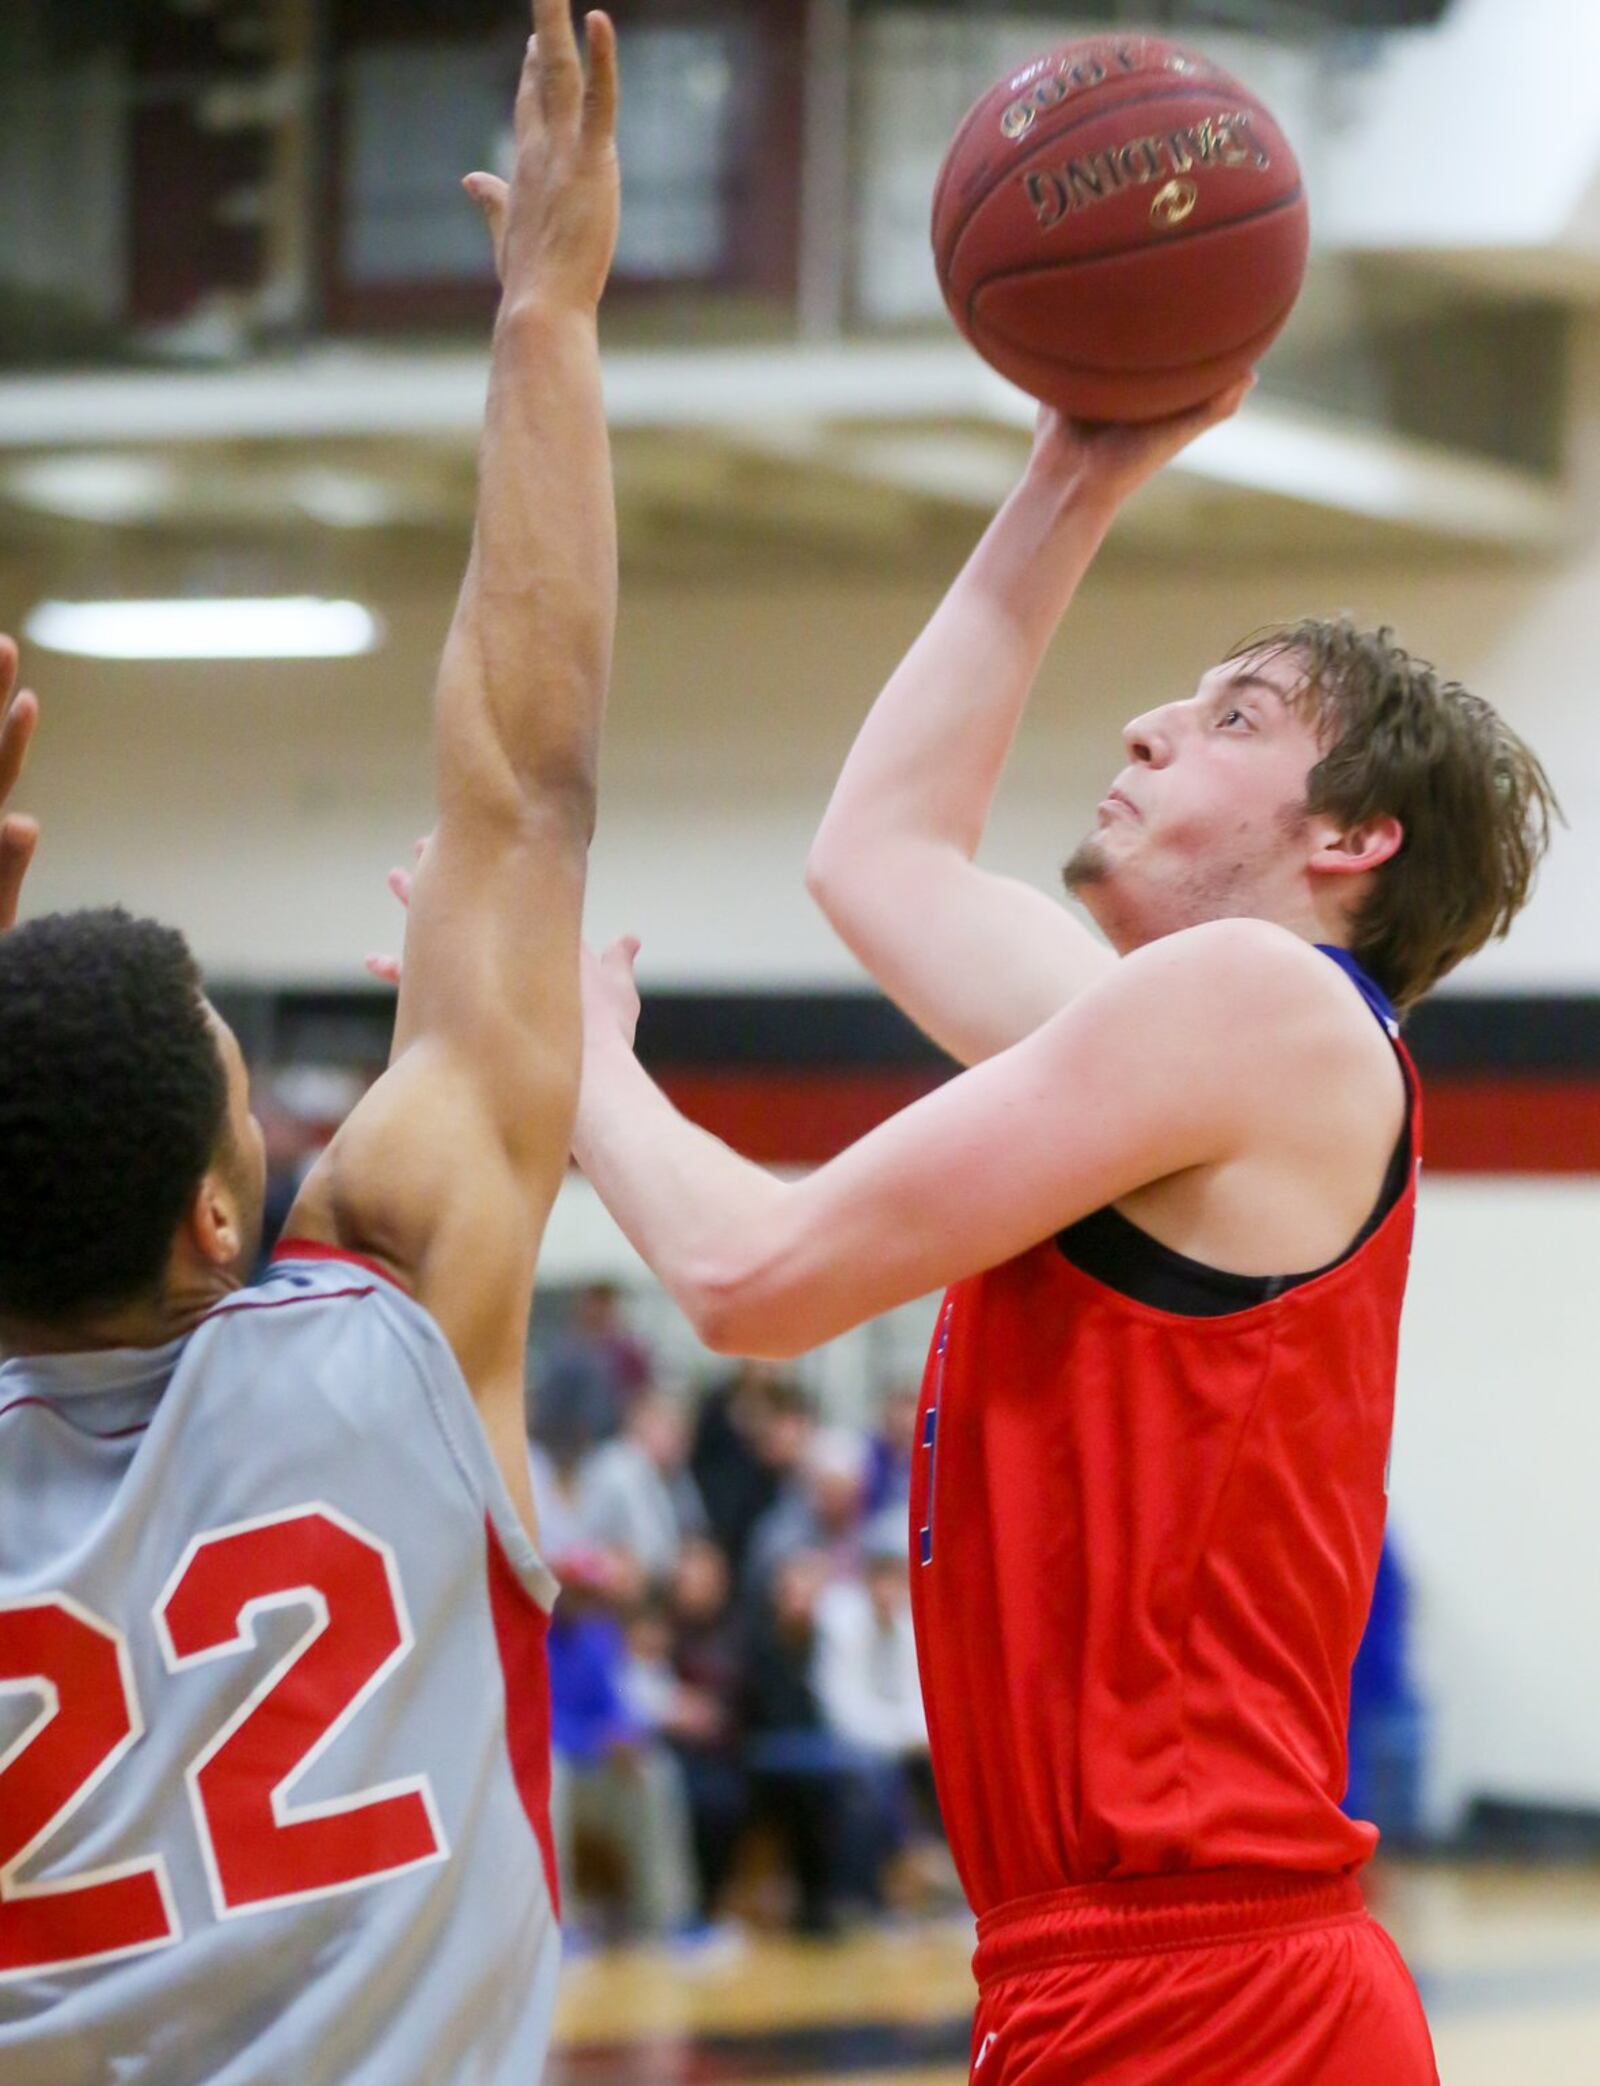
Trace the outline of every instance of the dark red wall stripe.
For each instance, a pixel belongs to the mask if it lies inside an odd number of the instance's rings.
[[[1576,1174],[1600,1171],[1600,1082],[1480,1077],[1441,1077],[1424,1083],[1425,1165],[1432,1172]]]
[[[662,1069],[662,1083],[678,1108],[751,1159],[778,1165],[821,1164],[940,1083],[938,1071],[884,1066],[856,1071],[752,1068],[717,1071]],[[1425,1082],[1425,1161],[1430,1173],[1577,1173],[1600,1171],[1600,1081],[1443,1076]]]

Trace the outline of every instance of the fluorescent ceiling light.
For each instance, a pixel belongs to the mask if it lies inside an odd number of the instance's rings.
[[[112,524],[125,524],[145,520],[172,507],[178,490],[178,474],[167,460],[133,455],[89,454],[45,458],[15,467],[8,473],[8,492],[37,509],[73,519]]]
[[[87,602],[45,601],[28,617],[24,634],[45,649],[94,658],[132,660],[338,658],[374,651],[382,635],[376,618],[358,602],[310,597],[150,600]]]

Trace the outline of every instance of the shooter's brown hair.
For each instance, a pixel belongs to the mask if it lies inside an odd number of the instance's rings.
[[[1403,1011],[1491,938],[1503,937],[1530,895],[1560,807],[1539,759],[1489,703],[1402,650],[1388,628],[1365,632],[1345,615],[1331,620],[1305,619],[1264,630],[1240,645],[1230,658],[1290,657],[1304,667],[1295,699],[1312,721],[1325,754],[1308,777],[1305,810],[1352,826],[1389,813],[1405,835],[1397,853],[1379,868],[1351,923],[1351,952]]]

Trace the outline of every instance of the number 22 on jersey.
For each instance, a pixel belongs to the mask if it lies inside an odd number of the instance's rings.
[[[276,1608],[310,1610],[305,1631],[186,1768],[186,1781],[216,1915],[224,1918],[361,1888],[449,1854],[426,1775],[341,1798],[291,1806],[292,1789],[408,1654],[414,1638],[390,1547],[331,1508],[318,1503],[208,1532],[190,1542],[157,1603],[153,1620],[166,1665],[173,1674],[251,1649],[257,1617]],[[115,1627],[63,1592],[0,1607],[0,1699],[17,1694],[38,1699],[38,1712],[0,1759],[0,1980],[100,1963],[171,1944],[182,1932],[160,1855],[30,1884],[17,1878],[123,1760],[145,1731],[127,1641]]]

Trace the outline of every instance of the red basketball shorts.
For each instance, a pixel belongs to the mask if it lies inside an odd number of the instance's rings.
[[[975,1968],[980,1987],[971,2058],[972,2086],[1256,2086],[1438,2086],[1430,2036],[1414,1984],[1392,1941],[1367,1912],[1356,1880],[1231,1870],[1202,1880],[1189,1876],[1076,1887],[1000,1907],[980,1920]]]

